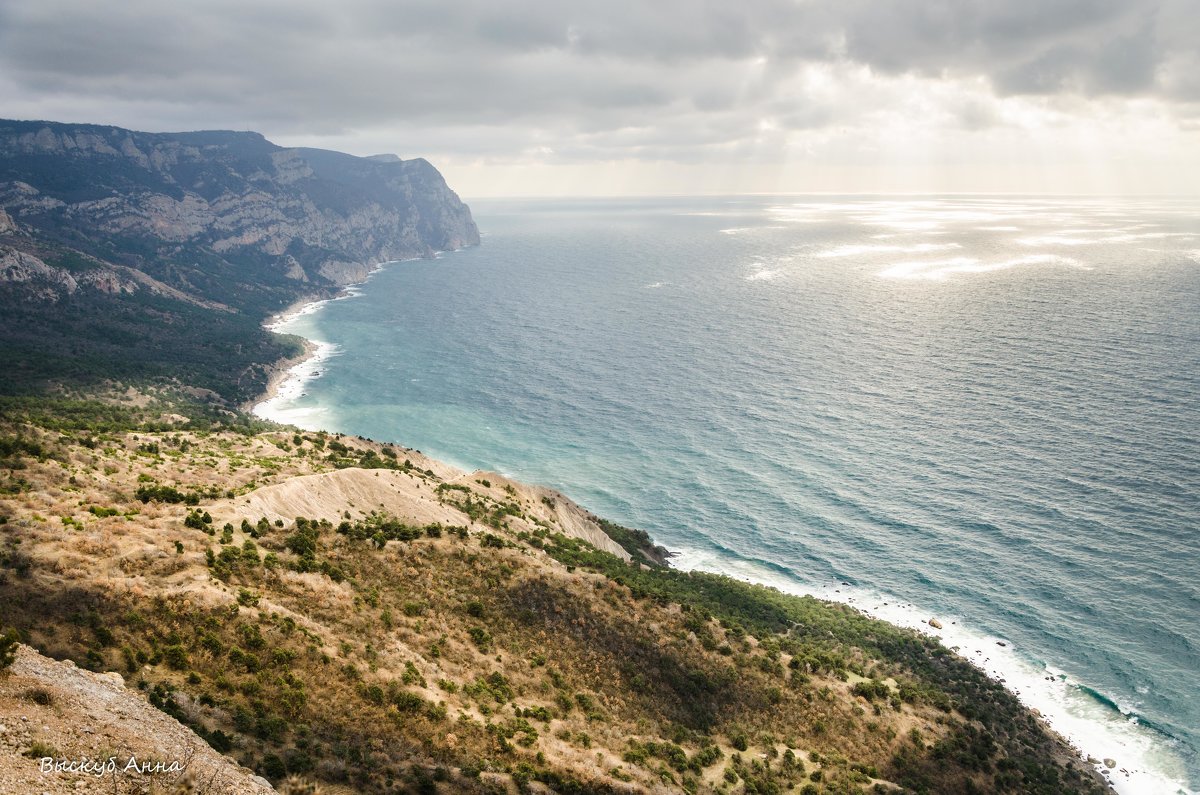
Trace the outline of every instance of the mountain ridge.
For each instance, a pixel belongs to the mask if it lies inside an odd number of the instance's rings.
[[[255,329],[266,317],[300,300],[327,297],[364,278],[381,262],[423,257],[480,243],[478,229],[467,207],[428,160],[373,156],[366,158],[326,150],[277,146],[258,133],[226,131],[148,133],[101,125],[0,120],[0,307],[10,310],[0,329],[9,344],[0,361],[16,387],[26,391],[77,377],[79,365],[66,363],[54,352],[83,344],[85,367],[96,380],[132,365],[146,377],[190,380],[185,363],[200,362],[205,386],[234,404],[260,391],[267,377],[261,365],[296,355],[299,345]],[[237,368],[224,373],[203,363],[207,352],[178,350],[157,337],[167,324],[227,331]],[[171,344],[194,342],[196,334],[172,334]],[[63,333],[64,314],[73,331]],[[157,360],[152,368],[135,365]]]
[[[382,160],[317,149],[277,147],[258,133],[211,131],[184,133],[146,133],[95,125],[0,121],[0,206],[8,217],[0,231],[73,248],[85,254],[148,270],[150,276],[178,267],[174,287],[189,287],[211,299],[221,286],[187,281],[197,254],[215,255],[233,265],[265,264],[247,274],[270,282],[286,279],[312,284],[313,288],[340,286],[359,279],[345,265],[365,266],[478,244],[478,231],[468,209],[426,159]],[[116,235],[132,238],[125,250],[105,251],[97,237]],[[135,243],[158,245],[152,255],[134,250]]]

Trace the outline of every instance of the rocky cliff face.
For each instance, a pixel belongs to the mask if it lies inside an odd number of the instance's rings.
[[[45,267],[36,271],[27,262],[4,273],[34,278],[43,288],[99,282],[79,279],[78,271],[103,269],[106,265],[127,265],[196,298],[238,306],[246,298],[271,306],[306,293],[318,293],[361,279],[369,267],[383,261],[424,256],[479,243],[478,232],[470,212],[427,161],[380,157],[362,158],[325,150],[280,148],[255,133],[217,132],[150,134],[110,127],[39,122],[0,121],[0,254],[11,260],[14,250],[39,259]]]
[[[239,404],[263,389],[271,362],[298,354],[299,345],[262,330],[261,320],[299,299],[333,295],[344,285],[363,280],[375,264],[478,244],[480,238],[470,212],[427,161],[377,156],[362,158],[324,150],[280,148],[256,133],[216,132],[152,134],[102,126],[0,120],[0,341],[0,393],[36,390],[61,384],[121,379],[177,382],[200,386]]]

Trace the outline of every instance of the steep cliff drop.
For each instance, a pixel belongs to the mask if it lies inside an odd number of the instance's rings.
[[[357,157],[332,151],[280,147],[253,132],[146,133],[95,125],[0,120],[0,309],[0,331],[8,344],[0,362],[15,384],[43,386],[70,376],[168,378],[199,385],[233,402],[257,393],[265,383],[266,364],[296,353],[296,343],[284,344],[258,328],[264,318],[301,299],[329,296],[345,285],[363,280],[375,264],[479,244],[479,232],[468,208],[428,161],[390,156]],[[60,352],[75,349],[68,362]]]

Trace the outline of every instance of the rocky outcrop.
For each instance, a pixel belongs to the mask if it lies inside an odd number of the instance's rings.
[[[77,281],[65,270],[49,266],[39,258],[11,248],[0,248],[0,284],[20,284],[30,289],[29,295],[55,301],[61,293],[74,293],[78,287]]]
[[[228,311],[228,307],[218,303],[200,299],[156,280],[146,274],[131,268],[93,261],[76,273],[48,264],[34,255],[12,248],[0,246],[0,285],[19,285],[26,288],[25,296],[55,301],[63,295],[71,295],[81,288],[88,288],[110,295],[129,295],[143,290],[152,295],[164,297],[203,307]]]
[[[338,284],[350,284],[364,281],[370,273],[370,269],[362,263],[329,260],[321,264],[319,271],[320,276]]]
[[[208,743],[170,716],[150,705],[137,689],[127,689],[119,673],[95,673],[79,669],[68,661],[58,662],[22,645],[10,670],[0,673],[0,793],[144,792],[207,792],[234,795],[264,795],[275,791],[267,781],[213,750]]]
[[[380,155],[364,158],[324,150],[281,148],[255,133],[217,132],[149,134],[112,127],[0,120],[0,234],[21,227],[38,247],[62,246],[105,262],[133,267],[197,299],[236,304],[239,297],[267,292],[280,296],[273,303],[362,280],[374,264],[478,244],[478,231],[469,211],[428,162]],[[112,284],[94,278],[88,283],[112,289]]]

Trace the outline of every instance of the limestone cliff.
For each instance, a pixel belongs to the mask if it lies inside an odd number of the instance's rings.
[[[238,404],[264,388],[272,362],[298,355],[300,343],[275,337],[260,328],[264,318],[301,299],[332,296],[347,284],[362,281],[378,262],[419,257],[477,244],[480,236],[469,211],[428,161],[377,156],[362,158],[331,151],[281,148],[255,133],[209,132],[154,134],[93,125],[0,120],[0,340],[1,393],[24,392],[64,383],[122,378],[140,382],[168,380],[200,386]]]
[[[267,307],[359,280],[373,264],[477,244],[480,238],[470,212],[431,165],[423,159],[363,158],[325,150],[281,148],[255,133],[209,132],[154,134],[93,125],[0,121],[0,243],[7,253],[17,249],[59,268],[37,270],[42,286],[65,290],[73,283],[104,283],[98,279],[68,281],[56,272],[103,269],[106,264],[130,266],[193,297],[234,305],[247,300]],[[91,259],[82,265],[74,260],[81,254]]]

